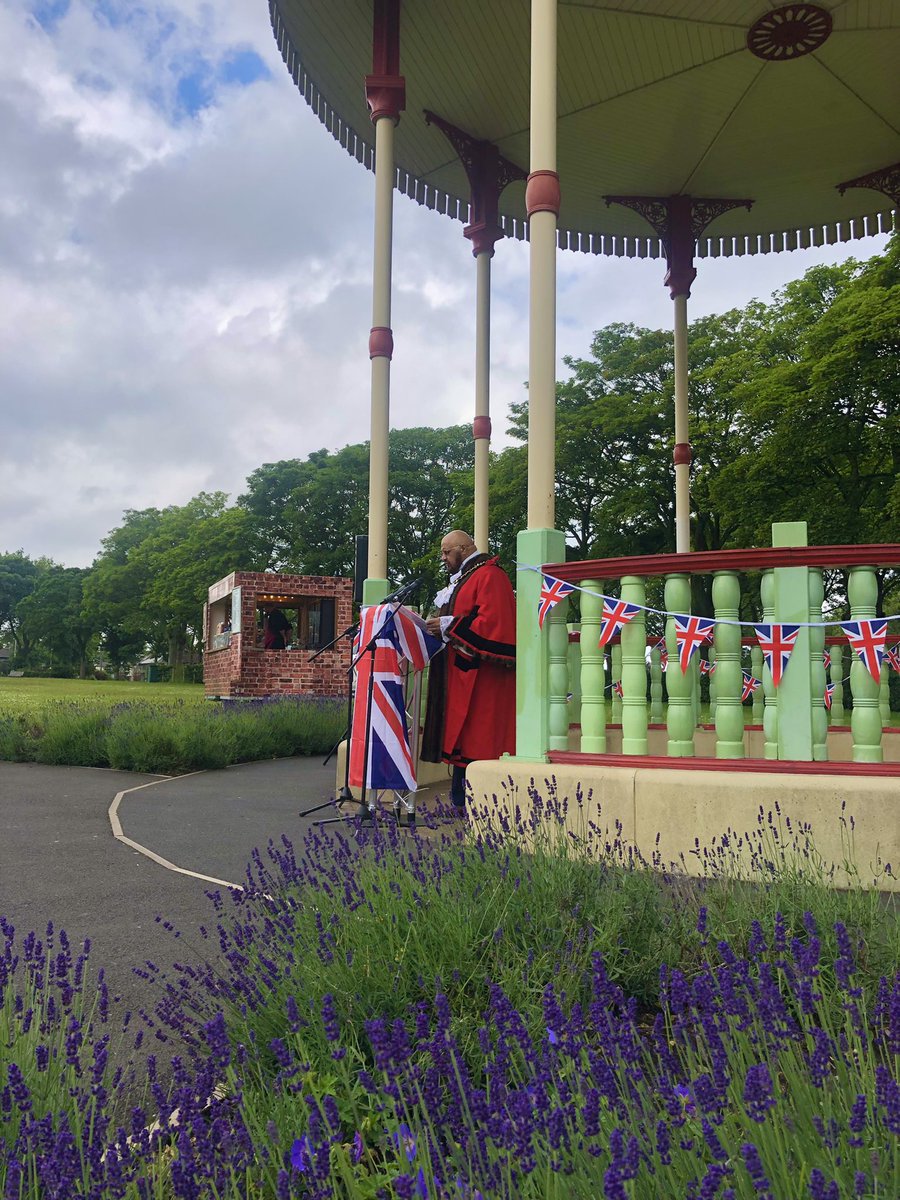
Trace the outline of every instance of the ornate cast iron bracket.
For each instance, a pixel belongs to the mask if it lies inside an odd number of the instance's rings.
[[[688,195],[671,195],[667,197],[629,195],[605,195],[604,199],[607,205],[618,203],[630,208],[644,218],[660,238],[666,253],[668,270],[664,281],[673,299],[680,295],[688,296],[697,272],[693,264],[695,244],[711,222],[726,212],[739,207],[751,208],[754,201],[750,199],[714,198],[692,197]]]

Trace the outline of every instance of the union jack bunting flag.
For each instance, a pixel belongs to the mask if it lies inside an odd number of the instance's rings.
[[[661,637],[657,642],[654,647],[660,649],[660,665],[663,672],[667,671],[668,661],[668,654],[665,637]]]
[[[676,637],[679,653],[679,660],[682,672],[686,673],[692,656],[700,646],[711,639],[715,624],[714,620],[679,614],[674,614]]]
[[[613,683],[612,688],[613,691],[618,697],[623,698],[623,689],[621,681],[619,679]]]
[[[835,687],[835,683],[827,683],[824,695],[824,708],[827,710],[831,710],[833,701],[833,696]]]
[[[868,619],[844,623],[840,626],[847,637],[851,647],[855,650],[860,660],[869,671],[876,683],[880,682],[881,664],[886,655],[887,619]]]
[[[600,631],[599,646],[603,647],[621,630],[623,626],[632,620],[641,609],[638,605],[627,603],[623,601],[605,600],[602,613]]]
[[[701,660],[699,667],[701,675],[706,675],[711,676],[715,670],[715,662],[711,662],[707,660]]]
[[[538,617],[539,629],[543,628],[545,618],[554,607],[574,590],[573,586],[561,580],[555,579],[550,576],[542,575],[542,583],[539,601]]]
[[[760,685],[760,681],[746,671],[742,671],[743,681],[742,694],[741,698],[742,702],[750,698]]]
[[[827,647],[823,652],[823,662],[826,670],[831,669],[831,655]]]
[[[795,646],[800,626],[791,624],[760,624],[753,627],[763,653],[765,664],[771,673],[773,686],[778,687],[786,669],[791,653]]]
[[[895,645],[895,646],[886,650],[886,658],[891,668],[900,673],[900,646]]]
[[[395,610],[390,604],[362,608],[359,630],[353,653],[358,656],[350,744],[350,786],[377,789],[411,790],[417,786],[409,741],[404,692],[404,676],[407,669],[421,670],[444,643],[428,634],[421,619],[404,607]],[[368,753],[366,757],[367,716],[371,679],[371,705],[368,732]],[[374,637],[374,650],[369,649]]]

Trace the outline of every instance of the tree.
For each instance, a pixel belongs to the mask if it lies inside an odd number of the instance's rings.
[[[53,565],[42,573],[34,590],[20,601],[17,607],[17,616],[22,632],[30,641],[29,660],[41,659],[53,670],[67,671],[77,669],[81,679],[86,676],[89,663],[89,649],[98,632],[95,624],[83,615],[83,586],[89,570]]]
[[[18,604],[35,589],[40,567],[21,550],[0,554],[0,635],[6,633],[12,636],[18,648],[21,649],[17,613]]]

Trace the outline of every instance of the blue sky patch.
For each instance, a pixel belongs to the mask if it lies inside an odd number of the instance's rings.
[[[70,0],[33,0],[29,10],[44,29],[50,30],[65,16],[70,6]]]
[[[262,79],[270,79],[270,71],[262,59],[255,51],[248,49],[234,50],[224,58],[219,71],[219,77],[224,84],[232,84],[249,85]]]

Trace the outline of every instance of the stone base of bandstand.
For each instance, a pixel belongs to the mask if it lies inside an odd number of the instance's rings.
[[[771,813],[783,845],[792,843],[787,820],[803,844],[802,829],[807,826],[820,862],[835,867],[834,886],[860,886],[890,892],[900,892],[900,768],[891,777],[843,770],[836,764],[815,764],[816,774],[795,773],[788,764],[754,762],[751,770],[730,768],[725,760],[707,766],[669,767],[652,760],[645,765],[615,764],[529,762],[510,758],[472,763],[467,772],[474,824],[513,816],[517,807],[526,819],[533,807],[529,791],[567,803],[565,831],[579,838],[588,834],[587,822],[622,842],[623,852],[634,846],[645,860],[695,876],[711,875],[724,862],[731,873],[748,879],[759,878],[750,860]],[[794,860],[799,868],[809,867],[799,850]],[[894,876],[885,874],[885,863],[893,866]]]

